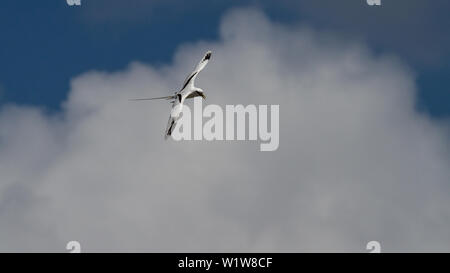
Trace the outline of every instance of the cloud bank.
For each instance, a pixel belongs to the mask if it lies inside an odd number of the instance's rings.
[[[367,241],[379,240],[383,251],[450,251],[450,198],[449,138],[444,126],[414,111],[416,93],[413,74],[393,56],[375,55],[362,44],[347,41],[303,27],[287,27],[271,22],[260,11],[242,8],[229,13],[222,19],[219,41],[202,41],[181,46],[169,65],[156,67],[136,62],[124,70],[112,73],[91,71],[73,78],[69,96],[60,114],[50,114],[39,108],[9,105],[1,108],[0,116],[0,251],[64,251],[67,241],[78,240],[86,251],[364,251]],[[163,135],[170,107],[164,102],[139,103],[129,102],[129,98],[164,95],[178,89],[184,77],[207,49],[214,51],[212,60],[196,81],[207,94],[207,104],[280,104],[280,146],[276,152],[259,152],[255,142],[184,142],[164,141]]]

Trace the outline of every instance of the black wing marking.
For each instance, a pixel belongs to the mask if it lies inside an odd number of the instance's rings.
[[[186,81],[181,90],[182,90],[189,84],[192,79],[198,72],[196,72],[192,74]]]
[[[205,56],[203,60],[203,61],[208,60],[210,59],[212,54],[210,53],[212,52],[208,52]]]
[[[171,124],[168,130],[167,135],[170,136],[172,134],[173,126],[175,122],[176,121],[172,120]]]

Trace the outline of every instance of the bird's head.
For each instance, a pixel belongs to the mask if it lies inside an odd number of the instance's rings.
[[[206,99],[206,94],[205,96],[204,92],[201,88],[197,88],[197,90],[196,90],[203,99]]]

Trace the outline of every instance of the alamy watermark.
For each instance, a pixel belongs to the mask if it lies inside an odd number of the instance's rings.
[[[66,250],[69,250],[70,253],[81,253],[81,244],[77,241],[69,241],[66,245]]]
[[[71,253],[81,253],[81,244],[77,241],[69,241],[66,245],[66,250],[70,251],[68,252]],[[369,241],[366,245],[366,250],[367,250],[371,251],[368,253],[381,253],[381,244],[377,241]]]
[[[366,0],[367,4],[371,6],[376,6],[374,5],[378,6],[381,6],[381,0]]]
[[[81,6],[81,0],[66,0],[66,3],[70,6]]]
[[[255,141],[259,139],[261,141],[260,148],[261,151],[274,151],[278,149],[279,145],[279,105],[246,105],[226,105],[224,110],[220,105],[210,104],[203,109],[202,100],[199,98],[194,98],[193,113],[188,105],[183,105],[181,117],[172,133],[172,138],[177,141],[184,140],[205,140],[209,141],[216,140],[221,141],[246,140]],[[270,115],[270,129],[269,126],[269,113]],[[209,119],[204,122],[204,118]]]
[[[366,246],[366,249],[370,251],[370,253],[381,253],[381,246],[380,242],[376,241],[369,241]]]
[[[66,0],[67,4],[70,6],[80,6],[81,4],[81,0]],[[381,0],[366,0],[367,4],[371,6],[378,5],[376,6],[381,6]]]

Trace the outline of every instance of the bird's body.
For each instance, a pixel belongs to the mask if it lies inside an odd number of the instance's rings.
[[[196,67],[193,72],[188,75],[183,84],[181,89],[172,96],[154,98],[140,99],[136,99],[139,100],[169,99],[173,99],[172,103],[172,107],[165,133],[165,140],[172,134],[178,120],[180,119],[183,105],[185,100],[199,96],[200,96],[205,100],[205,96],[203,90],[194,86],[195,80],[201,70],[203,70],[206,65],[210,59],[212,54],[211,51],[208,51]]]

